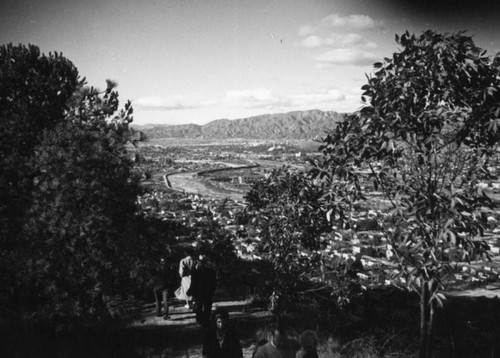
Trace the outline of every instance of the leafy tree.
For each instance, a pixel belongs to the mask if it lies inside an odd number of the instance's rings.
[[[67,107],[67,103],[76,89],[82,85],[83,81],[79,79],[78,71],[70,61],[57,53],[46,55],[41,54],[39,48],[31,45],[27,47],[22,45],[17,46],[9,45],[0,46],[0,134],[2,138],[0,145],[0,298],[3,309],[14,308],[17,301],[15,298],[18,285],[15,278],[16,266],[21,262],[26,261],[28,253],[20,254],[21,242],[24,238],[22,231],[26,218],[26,212],[31,203],[34,171],[30,164],[36,146],[40,143],[42,130],[53,128],[60,122]]]
[[[108,305],[114,295],[129,292],[133,258],[138,255],[131,224],[135,222],[135,203],[139,189],[125,145],[133,139],[129,124],[132,120],[132,108],[129,102],[119,111],[118,93],[114,89],[115,83],[108,80],[106,90],[100,92],[93,88],[84,87],[75,67],[59,54],[41,55],[37,46],[8,46],[0,47],[2,86],[0,100],[2,118],[0,132],[10,138],[2,146],[1,196],[8,199],[0,209],[7,215],[7,220],[1,222],[2,238],[0,265],[3,281],[1,298],[12,313],[26,317],[37,318],[77,316],[102,317],[108,314]],[[7,205],[12,205],[17,218],[13,224],[8,221],[12,215]]]
[[[131,108],[129,103],[122,112],[108,121],[108,116],[116,111],[117,95],[110,84],[101,99],[96,90],[83,91],[80,104],[68,112],[66,120],[50,131],[45,131],[42,141],[36,148],[32,166],[37,174],[34,178],[35,186],[32,191],[32,204],[28,212],[28,222],[29,228],[26,232],[27,245],[32,253],[28,264],[20,271],[30,288],[49,295],[38,294],[37,306],[47,305],[45,311],[63,315],[80,315],[91,312],[102,302],[96,302],[127,287],[125,274],[129,269],[123,259],[129,252],[127,245],[131,233],[129,223],[134,220],[135,205],[138,189],[132,171],[132,165],[125,149],[128,138],[127,130]]]
[[[320,243],[320,234],[331,230],[319,201],[322,195],[321,187],[317,185],[302,172],[292,170],[286,167],[282,167],[273,171],[269,177],[256,183],[245,196],[248,206],[248,213],[253,223],[260,232],[261,243],[259,249],[265,259],[272,263],[274,270],[274,276],[271,281],[272,291],[271,301],[273,310],[279,316],[289,310],[297,300],[312,276],[316,276],[321,264]]]
[[[76,89],[82,85],[83,81],[79,77],[76,67],[68,60],[57,53],[46,55],[41,54],[39,48],[31,45],[27,47],[22,45],[17,46],[9,45],[0,46],[0,135],[2,139],[0,146],[0,235],[4,249],[11,245],[21,230],[24,211],[30,200],[29,196],[32,184],[32,171],[28,163],[33,154],[34,148],[41,140],[41,134],[43,130],[52,128],[59,123],[67,107],[67,103]]]
[[[325,138],[321,149],[323,156],[313,171],[323,182],[329,216],[340,225],[349,224],[355,207],[370,200],[368,192],[377,190],[388,204],[383,216],[382,225],[393,253],[392,259],[397,263],[392,283],[404,285],[420,293],[421,320],[421,357],[429,357],[431,353],[432,331],[435,308],[443,303],[444,277],[453,270],[453,263],[462,260],[471,260],[487,253],[488,246],[482,241],[485,209],[493,205],[492,200],[479,187],[480,182],[490,178],[489,161],[497,149],[499,137],[500,83],[498,60],[486,56],[484,51],[474,45],[473,39],[462,32],[454,34],[443,34],[427,31],[418,36],[407,33],[395,38],[401,49],[383,62],[374,64],[376,71],[362,88],[365,105],[360,111],[351,115],[342,122]]]
[[[215,222],[202,229],[198,234],[195,241],[197,253],[206,256],[214,266],[218,273],[218,277],[219,281],[235,281],[236,272],[234,272],[234,266],[237,260],[234,243],[235,237],[233,233],[225,229]]]

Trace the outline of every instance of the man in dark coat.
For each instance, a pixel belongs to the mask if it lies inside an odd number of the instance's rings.
[[[165,259],[162,258],[159,265],[156,279],[156,283],[154,287],[154,292],[156,309],[156,313],[157,317],[162,316],[162,304],[163,302],[164,314],[164,318],[166,321],[169,317],[168,293],[174,290],[176,282],[176,274],[174,265],[171,263],[167,263]]]
[[[228,326],[229,320],[229,313],[223,309],[217,309],[214,314],[215,322],[215,327],[207,331],[203,346],[202,354],[203,358],[242,358],[243,356],[240,343],[234,329],[230,329]]]
[[[192,294],[194,305],[194,310],[196,314],[196,320],[202,327],[208,327],[210,320],[211,310],[215,291],[217,283],[216,274],[215,270],[213,269],[205,256],[200,255],[196,266],[192,273],[190,290],[188,291],[191,296]]]

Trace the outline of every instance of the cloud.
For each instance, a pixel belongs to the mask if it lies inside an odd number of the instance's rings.
[[[336,14],[330,14],[324,18],[315,27],[307,25],[299,27],[299,33],[302,39],[298,45],[311,50],[317,49],[324,52],[312,55],[314,60],[320,63],[320,67],[328,67],[332,65],[366,65],[374,62],[379,58],[371,52],[378,47],[374,42],[364,39],[364,35],[368,36],[366,32],[382,27],[384,23],[375,20],[368,15],[358,14],[343,16]]]
[[[364,46],[365,49],[375,49],[379,47],[374,43],[370,41],[368,41]]]
[[[215,101],[204,99],[198,96],[192,96],[178,95],[164,98],[156,97],[143,97],[133,101],[133,106],[144,110],[161,111],[183,110],[201,108],[209,106],[215,104]]]
[[[273,94],[271,90],[262,88],[258,89],[244,90],[235,90],[227,92],[226,96],[226,100],[228,103],[246,108],[266,108],[275,105],[279,103],[279,98]]]
[[[289,96],[287,99],[289,107],[308,108],[314,108],[326,104],[336,102],[340,102],[345,100],[345,94],[341,91],[337,89],[328,89],[328,90]]]
[[[382,22],[376,21],[367,15],[357,14],[346,16],[343,17],[337,14],[331,14],[323,19],[322,23],[328,27],[339,29],[344,29],[369,30],[377,28],[382,26]]]
[[[331,47],[339,47],[349,45],[354,45],[360,43],[362,39],[362,36],[356,33],[341,34],[337,34],[333,33],[335,34],[330,34],[324,37],[321,37],[317,35],[313,35],[306,37],[302,40],[300,44],[304,47],[308,48]]]
[[[362,66],[371,64],[377,61],[379,56],[375,56],[373,52],[377,47],[375,43],[364,38],[365,35],[368,36],[367,32],[379,28],[383,25],[381,21],[377,21],[367,15],[359,14],[344,16],[337,14],[331,14],[320,20],[322,21],[313,28],[312,26],[302,26],[299,30],[302,39],[300,41],[299,46],[312,50],[318,50],[323,52],[311,54],[313,60],[319,63],[319,67],[324,68],[330,67],[333,65],[351,65]]]
[[[303,37],[303,36],[307,36],[313,34],[315,30],[314,29],[312,26],[304,25],[299,28],[299,35]]]
[[[328,51],[314,57],[314,59],[320,63],[323,67],[325,66],[327,67],[331,65],[354,65],[361,66],[373,64],[375,62],[379,59],[376,55],[368,51],[352,48],[341,48]]]
[[[305,38],[301,41],[301,45],[304,47],[309,48],[316,48],[324,46],[326,43],[326,39],[322,39],[321,37],[314,35],[312,35]]]
[[[356,33],[348,33],[342,38],[341,42],[345,45],[350,45],[358,43],[362,40],[362,36],[360,34]]]
[[[301,94],[296,94],[278,95],[267,89],[254,89],[250,90],[229,91],[226,96],[226,103],[232,106],[247,108],[268,110],[272,109],[276,110],[281,109],[285,110],[294,109],[306,109],[323,107],[334,102],[340,102],[345,100],[345,96],[343,92],[337,89],[329,89],[320,91]]]
[[[209,107],[214,108],[218,106],[223,107],[269,111],[282,110],[296,110],[316,108],[320,109],[329,108],[334,104],[343,102],[347,96],[341,90],[333,88],[304,93],[294,94],[278,94],[267,88],[258,88],[254,89],[232,90],[227,92],[224,98],[215,100],[209,100],[196,96],[172,96],[167,98],[155,97],[144,97],[133,101],[133,106],[138,109],[145,111],[157,112],[162,111],[191,110]]]
[[[383,22],[374,19],[367,15],[361,14],[356,14],[345,16],[341,16],[338,14],[330,14],[322,19],[320,23],[315,26],[309,25],[303,25],[299,27],[299,36],[304,37],[320,33],[327,33],[333,30],[338,32],[367,31],[383,27]]]

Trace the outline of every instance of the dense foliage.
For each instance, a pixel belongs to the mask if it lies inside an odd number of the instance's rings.
[[[135,219],[135,202],[139,189],[125,145],[132,140],[130,128],[132,109],[129,102],[120,110],[115,84],[108,80],[106,90],[100,92],[93,88],[86,88],[73,64],[59,54],[42,55],[36,46],[0,46],[0,110],[1,116],[0,131],[4,139],[1,145],[0,201],[1,221],[0,271],[2,278],[0,296],[4,312],[22,317],[41,318],[66,316],[99,317],[107,315],[107,304],[114,295],[128,291],[131,270],[129,256],[136,255],[130,225]]]
[[[314,172],[322,181],[326,195],[326,207],[333,222],[340,226],[349,224],[353,208],[367,201],[367,193],[374,190],[380,192],[387,205],[380,218],[385,235],[392,249],[392,259],[397,265],[392,272],[393,284],[407,286],[421,295],[421,356],[429,356],[431,351],[432,323],[436,305],[442,305],[444,284],[442,279],[454,269],[452,263],[462,260],[474,260],[487,252],[488,247],[481,239],[486,216],[484,210],[494,204],[480,188],[480,183],[491,178],[489,160],[496,152],[500,134],[498,129],[500,106],[500,75],[497,62],[474,45],[472,38],[460,33],[448,35],[428,31],[419,36],[406,33],[395,38],[401,49],[390,58],[374,65],[376,71],[363,88],[366,105],[341,123],[326,137],[321,148],[323,155]]]
[[[25,209],[28,204],[32,183],[33,172],[28,163],[34,152],[34,148],[41,140],[41,133],[46,129],[52,129],[59,123],[67,108],[66,104],[73,94],[83,83],[79,78],[78,71],[70,61],[56,53],[46,56],[41,54],[37,46],[17,46],[7,45],[0,47],[0,132],[2,139],[0,146],[0,213],[0,235],[3,239],[3,245],[12,245],[16,236],[20,235]]]
[[[231,285],[236,285],[238,284],[237,280],[240,273],[235,271],[235,266],[238,261],[234,245],[235,237],[233,233],[225,229],[215,222],[199,231],[195,240],[196,250],[197,254],[205,256],[213,266],[217,272],[219,282]]]
[[[322,195],[321,188],[313,183],[305,173],[283,167],[273,171],[267,179],[257,182],[247,194],[245,198],[248,204],[248,213],[252,220],[252,224],[258,229],[261,240],[259,249],[263,257],[272,263],[274,270],[274,275],[271,279],[272,293],[271,297],[273,309],[279,314],[291,308],[292,304],[297,302],[301,292],[307,288],[311,277],[316,276],[321,265],[320,240],[320,234],[331,230],[320,204],[320,199]]]

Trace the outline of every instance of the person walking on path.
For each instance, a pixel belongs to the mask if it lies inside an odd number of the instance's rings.
[[[276,328],[272,330],[272,336],[269,342],[257,348],[252,358],[295,358],[295,351],[291,348],[285,333],[282,329]]]
[[[317,336],[315,332],[311,330],[305,330],[300,337],[301,349],[297,352],[295,358],[318,358],[317,349],[318,340]]]
[[[191,283],[191,287],[188,292],[193,297],[194,309],[196,316],[196,321],[203,327],[209,327],[213,298],[217,284],[216,272],[215,272],[207,258],[203,255],[199,255],[198,261],[192,273]]]
[[[243,356],[241,345],[234,328],[229,327],[229,313],[223,309],[218,309],[214,312],[215,326],[214,328],[208,330],[205,336],[202,352],[202,358],[242,358]]]
[[[181,278],[181,283],[180,287],[176,290],[175,295],[177,299],[181,300],[185,300],[186,303],[185,308],[189,309],[191,306],[190,302],[192,301],[192,298],[187,292],[191,286],[191,275],[194,268],[196,264],[196,262],[191,255],[188,255],[182,259],[179,264],[179,274]]]
[[[169,319],[169,313],[168,296],[175,286],[176,280],[176,275],[173,263],[167,263],[165,259],[161,257],[156,279],[156,283],[154,287],[154,291],[156,311],[156,316],[162,316],[162,305],[163,309],[164,319]]]

